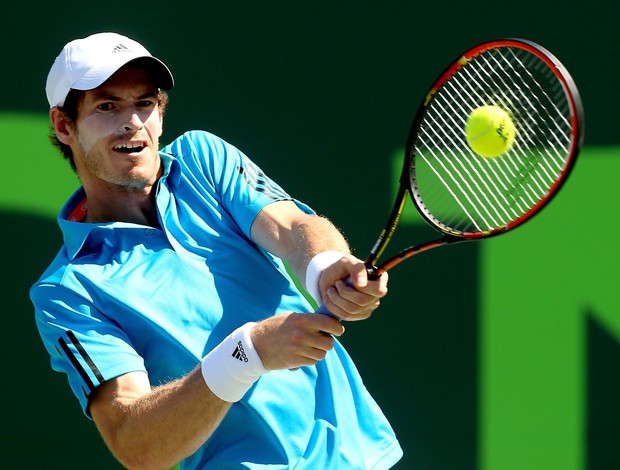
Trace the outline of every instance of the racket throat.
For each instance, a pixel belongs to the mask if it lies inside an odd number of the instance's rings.
[[[418,254],[435,248],[470,240],[466,238],[457,237],[445,234],[442,238],[429,242],[409,247],[402,250],[383,263],[379,266],[374,268],[374,272],[378,273],[378,276],[404,261]]]

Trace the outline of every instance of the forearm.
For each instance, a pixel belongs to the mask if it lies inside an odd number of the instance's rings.
[[[270,252],[283,259],[289,264],[295,275],[301,282],[305,284],[306,269],[309,262],[316,254],[325,251],[339,251],[346,255],[350,253],[349,245],[340,231],[327,219],[321,216],[306,214],[300,211],[293,202],[287,201],[270,204],[265,207],[257,217],[252,227],[252,237],[254,241]]]
[[[335,316],[344,320],[362,320],[368,318],[379,305],[379,299],[387,293],[387,273],[383,274],[379,280],[369,280],[366,267],[363,261],[351,255],[347,241],[337,228],[328,220],[322,217],[303,213],[292,201],[282,201],[265,206],[252,225],[252,239],[263,248],[286,261],[290,266],[294,274],[318,304],[322,304]]]
[[[115,381],[117,390],[104,390],[103,393],[111,393],[115,398],[112,407],[98,409],[92,408],[93,416],[107,444],[119,461],[129,468],[167,469],[192,454],[208,439],[224,417],[231,404],[216,397],[206,385],[199,367],[185,377],[154,389],[145,394],[137,396],[122,390],[123,382]]]
[[[329,220],[319,216],[308,216],[313,218],[295,225],[291,233],[294,238],[296,248],[290,251],[285,259],[291,267],[295,275],[305,284],[306,269],[310,261],[316,254],[327,251],[336,251],[345,254],[350,254],[349,246],[342,234]]]

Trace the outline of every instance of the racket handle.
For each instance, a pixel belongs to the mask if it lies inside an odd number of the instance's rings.
[[[340,319],[334,315],[328,310],[324,304],[321,304],[317,310],[316,309],[315,313],[326,315],[336,319],[340,321]],[[292,368],[288,370],[295,371],[301,368],[299,367],[295,367],[297,368]],[[350,283],[350,281],[348,277],[346,281],[348,285],[352,285]]]
[[[370,265],[366,264],[366,268],[368,275],[368,279],[371,280],[375,280],[379,279],[385,270],[374,265]]]
[[[340,321],[340,319],[331,313],[324,304],[321,304],[315,312],[316,313],[326,315],[336,319]],[[380,270],[373,266],[368,269],[369,279],[375,280],[380,276],[381,272]],[[345,281],[348,286],[352,286],[349,276]],[[299,369],[299,367],[289,369],[292,371],[295,371]]]
[[[314,312],[332,317],[338,319],[338,317],[337,317],[330,312],[324,304],[323,304],[319,306],[319,308]]]

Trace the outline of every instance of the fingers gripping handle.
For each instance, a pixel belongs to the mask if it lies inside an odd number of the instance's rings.
[[[334,318],[340,320],[340,319],[331,312],[329,310],[325,305],[326,304],[321,304],[315,313],[318,313],[333,317]],[[352,286],[351,280],[348,276],[345,280],[345,282],[348,286]]]
[[[367,266],[368,280],[374,280],[378,279],[381,275],[383,271],[375,266]],[[314,312],[330,316],[334,318],[339,319],[335,315],[331,313],[325,305],[326,304],[320,304],[319,308]],[[351,277],[346,277],[345,281],[348,286],[352,287]]]
[[[339,318],[329,311],[325,304],[321,303],[320,293],[318,289],[318,276],[320,275],[320,271],[313,277],[307,275],[306,280],[316,278],[316,289],[315,287],[316,296],[312,295],[320,304],[319,308],[314,312],[321,314],[329,316],[338,320],[341,318]],[[373,266],[371,267],[367,267],[368,274],[368,278],[372,280],[377,279],[380,275],[382,271]],[[345,281],[347,285],[352,286],[350,277],[346,277]],[[300,369],[299,367],[289,369],[293,371]],[[310,289],[307,290],[310,292]]]

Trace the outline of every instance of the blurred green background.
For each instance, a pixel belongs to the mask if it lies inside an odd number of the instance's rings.
[[[177,85],[171,96],[163,144],[187,129],[208,129],[239,147],[290,192],[342,227],[359,257],[364,257],[377,236],[391,206],[395,171],[411,120],[426,89],[445,66],[467,48],[488,39],[520,36],[543,44],[567,66],[581,91],[586,113],[586,145],[570,180],[553,204],[526,226],[504,237],[432,251],[392,270],[389,295],[371,321],[349,325],[344,341],[359,366],[368,387],[391,420],[406,453],[398,469],[563,470],[620,469],[620,380],[620,336],[618,223],[620,158],[620,138],[614,113],[620,104],[616,2],[600,0],[575,3],[523,0],[512,4],[456,1],[432,2],[282,2],[123,2],[112,0],[102,3],[14,3],[4,6],[0,34],[3,46],[0,117],[1,159],[5,173],[0,196],[4,316],[3,336],[4,352],[0,469],[118,469],[90,421],[84,418],[62,375],[52,372],[35,328],[27,290],[55,254],[61,242],[55,214],[79,182],[47,142],[48,126],[44,83],[50,65],[66,41],[109,29],[137,38],[172,68]],[[390,247],[425,240],[430,231],[410,208]]]

